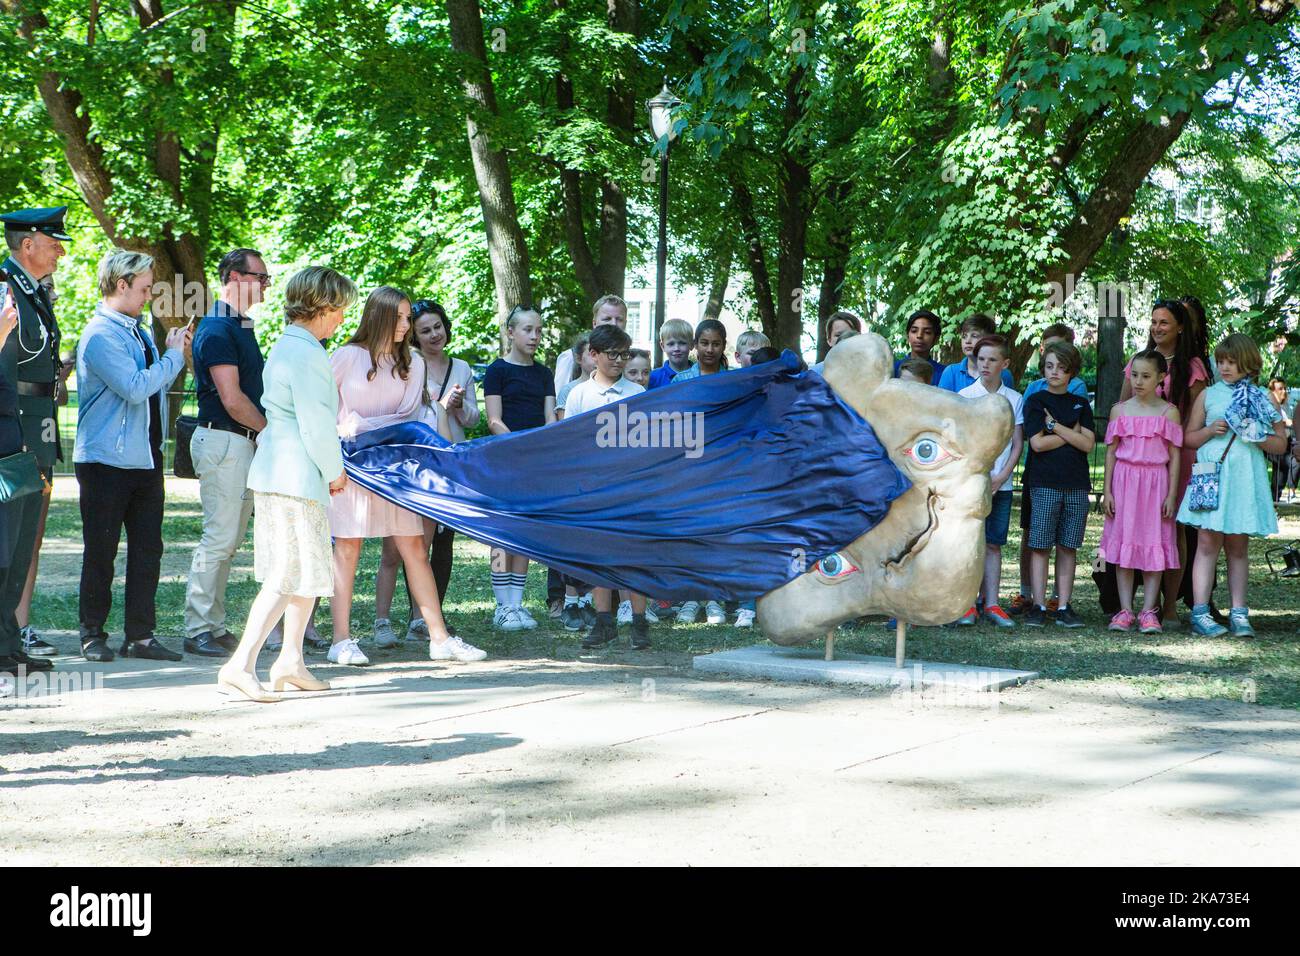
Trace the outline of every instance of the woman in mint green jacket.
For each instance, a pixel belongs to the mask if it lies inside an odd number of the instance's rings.
[[[257,654],[276,623],[284,617],[282,651],[270,670],[272,689],[327,690],[329,685],[310,676],[302,656],[303,635],[316,598],[333,596],[333,562],[327,509],[330,496],[341,492],[347,485],[337,427],[338,394],[329,359],[321,342],[329,339],[342,321],[344,311],[356,301],[357,291],[351,280],[325,267],[308,267],[290,278],[285,295],[286,330],[269,353],[263,376],[267,428],[259,434],[247,484],[255,496],[255,577],[263,586],[251,607],[240,644],[218,675],[219,688],[263,703],[277,700],[256,679]]]

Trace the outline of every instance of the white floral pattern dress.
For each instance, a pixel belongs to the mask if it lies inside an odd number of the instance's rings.
[[[264,586],[280,594],[331,598],[334,592],[331,538],[327,513],[323,505],[314,500],[272,493],[255,492],[254,545],[255,579]]]

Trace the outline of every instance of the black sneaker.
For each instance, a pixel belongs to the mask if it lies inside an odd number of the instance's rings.
[[[577,604],[566,604],[561,611],[560,619],[563,626],[566,630],[573,631],[577,631],[582,629],[584,625],[581,613]]]
[[[53,656],[57,654],[57,649],[52,645],[42,639],[32,626],[29,625],[20,629],[22,651],[26,654],[33,657],[42,657]]]
[[[1022,624],[1027,627],[1045,627],[1046,609],[1040,606],[1032,605],[1024,612]]]
[[[649,625],[647,621],[638,622],[634,621],[632,625],[632,648],[640,650],[649,649],[651,645],[649,633]]]
[[[597,614],[592,603],[579,603],[579,611],[583,627],[591,628],[595,626],[597,619]]]
[[[1063,627],[1073,629],[1082,628],[1086,625],[1075,613],[1070,605],[1067,604],[1056,611],[1056,624]]]
[[[582,642],[582,648],[591,649],[604,646],[614,641],[617,636],[616,625],[611,622],[607,623],[596,621]]]

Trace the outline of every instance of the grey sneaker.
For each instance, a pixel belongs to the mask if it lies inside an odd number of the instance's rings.
[[[427,625],[423,619],[419,618],[413,618],[409,622],[405,640],[410,641],[415,641],[419,640],[428,641],[430,637]]]
[[[1228,629],[1216,623],[1206,607],[1198,605],[1193,611],[1191,618],[1191,627],[1196,636],[1215,637],[1228,633]]]
[[[397,645],[399,640],[388,619],[376,619],[373,632],[373,639],[376,646],[381,649],[388,649]]]
[[[561,619],[563,627],[567,630],[575,632],[581,630],[584,626],[583,619],[577,604],[567,604],[562,608]]]
[[[1256,636],[1255,631],[1249,622],[1248,609],[1244,608],[1231,608],[1229,614],[1230,629],[1233,637],[1252,638]]]

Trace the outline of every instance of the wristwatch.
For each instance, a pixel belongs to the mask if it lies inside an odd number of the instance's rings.
[[[1050,434],[1054,433],[1056,422],[1053,420],[1048,420],[1045,425],[1045,431]]]

